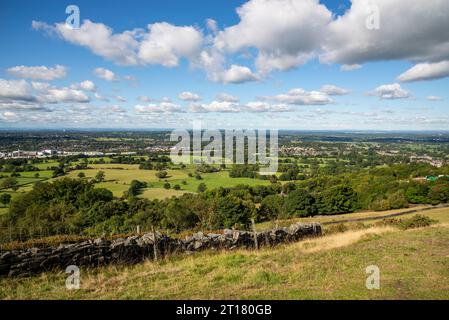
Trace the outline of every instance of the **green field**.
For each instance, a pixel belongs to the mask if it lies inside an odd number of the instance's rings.
[[[98,184],[98,187],[106,188],[112,191],[115,196],[122,196],[123,192],[127,191],[132,180],[137,180],[148,183],[148,188],[144,189],[141,196],[153,199],[170,197],[174,195],[181,195],[186,192],[196,192],[200,183],[205,183],[208,189],[214,189],[220,187],[232,187],[240,184],[244,184],[253,186],[258,185],[270,185],[269,181],[265,180],[246,178],[230,178],[227,171],[222,171],[214,173],[207,173],[201,174],[202,179],[198,180],[194,177],[188,177],[189,172],[194,174],[194,170],[188,168],[180,170],[167,170],[169,176],[163,180],[156,177],[156,170],[139,170],[138,165],[116,164],[93,164],[88,166],[94,169],[71,171],[68,175],[69,177],[76,178],[80,172],[84,172],[87,178],[93,178],[100,171],[105,171],[105,182]],[[177,184],[182,188],[178,191],[172,189],[166,191],[163,186],[165,182],[169,182],[172,187]],[[187,184],[182,184],[184,180]]]
[[[81,290],[69,291],[65,289],[66,274],[61,272],[20,279],[0,278],[0,299],[449,299],[449,208],[426,211],[427,216],[440,220],[438,224],[424,228],[405,231],[389,227],[373,227],[368,229],[344,232],[270,249],[252,250],[240,250],[229,252],[204,252],[189,256],[173,256],[156,263],[149,261],[133,266],[113,266],[92,270],[81,270]],[[368,290],[365,286],[367,276],[365,268],[374,264],[380,268],[380,290]]]

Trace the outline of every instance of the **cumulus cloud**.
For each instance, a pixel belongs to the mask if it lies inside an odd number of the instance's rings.
[[[416,65],[409,69],[398,77],[397,79],[402,82],[408,82],[426,80],[431,80],[438,79],[449,76],[449,60],[445,60],[447,61],[443,61],[436,63],[421,63]]]
[[[16,113],[8,111],[7,112],[1,113],[0,114],[0,119],[3,121],[10,122],[14,122],[18,120],[19,118],[19,117]]]
[[[350,93],[350,91],[346,89],[333,85],[325,85],[321,87],[320,91],[328,95],[333,96],[337,96],[346,95]]]
[[[187,91],[180,93],[178,96],[179,99],[186,101],[197,101],[201,100],[201,98],[198,94]]]
[[[23,109],[27,109],[29,110],[43,107],[42,104],[52,104],[72,102],[79,103],[86,103],[90,101],[89,97],[84,92],[80,90],[65,87],[63,88],[59,88],[51,86],[47,83],[37,82],[32,82],[31,86],[24,80],[6,80],[0,79],[0,99],[4,104],[6,100],[11,106],[16,105],[18,109],[21,105]],[[34,93],[31,89],[37,90]],[[27,102],[30,104],[25,104],[22,102]]]
[[[206,113],[209,112],[220,112],[224,113],[235,112],[239,112],[240,108],[239,104],[231,102],[219,101],[213,101],[209,103],[197,104],[191,104],[188,109],[192,112]]]
[[[95,99],[99,100],[100,101],[104,101],[106,102],[110,100],[106,97],[102,95],[97,92],[95,92],[94,95]]]
[[[139,48],[138,56],[143,64],[160,64],[167,67],[173,67],[178,66],[180,58],[193,58],[201,49],[203,39],[202,32],[191,26],[175,26],[165,22],[148,25],[149,32],[145,34]]]
[[[53,68],[45,66],[28,66],[20,65],[22,66],[17,66],[7,69],[7,72],[12,75],[19,78],[26,78],[36,80],[42,80],[49,81],[64,78],[67,74],[67,68],[61,65],[57,65]]]
[[[287,105],[285,104],[271,104],[264,101],[254,101],[248,103],[244,105],[244,109],[242,110],[249,112],[257,112],[255,113],[264,112],[288,112],[293,110]]]
[[[141,97],[140,95],[137,99],[141,102],[148,103],[146,102],[151,102],[152,100],[151,98],[143,95]]]
[[[115,73],[110,70],[103,68],[97,68],[93,70],[93,74],[99,78],[109,82],[118,81],[119,79],[119,78]]]
[[[57,23],[52,26],[43,22],[33,21],[31,26],[37,30],[43,30],[59,37],[71,43],[85,47],[89,49],[97,55],[121,65],[158,64],[168,67],[178,66],[180,58],[189,58],[200,51],[203,39],[202,33],[194,27],[190,26],[176,26],[165,22],[149,24],[146,29],[138,29],[128,30],[121,33],[114,33],[113,29],[102,23],[96,23],[89,20],[84,20],[80,27],[76,29],[67,27],[65,23]]]
[[[89,91],[96,91],[96,87],[94,83],[93,82],[89,80],[86,80],[79,83],[73,84],[71,86],[72,89],[77,89]]]
[[[108,106],[104,108],[108,111],[110,111],[116,113],[126,113],[126,110],[124,109],[120,106],[116,105],[111,105],[113,106]]]
[[[170,102],[162,102],[158,104],[138,105],[137,104],[134,108],[135,112],[140,113],[171,113],[184,112],[184,111],[181,106],[178,105]]]
[[[46,92],[39,96],[39,100],[43,103],[49,103],[53,104],[62,103],[86,103],[90,101],[90,99],[83,91],[64,87],[65,88],[57,88],[51,87]]]
[[[214,112],[219,113],[239,113],[243,112],[252,113],[279,112],[285,112],[292,111],[288,105],[280,103],[272,104],[265,101],[252,101],[245,104],[240,104],[235,102],[227,101],[216,101],[216,100],[209,103],[201,103],[203,104],[194,103],[189,106],[189,111],[196,113],[210,113]]]
[[[256,64],[260,72],[265,73],[275,70],[286,70],[307,62],[320,45],[320,38],[326,33],[326,26],[332,19],[332,13],[323,5],[319,4],[319,0],[280,0],[276,1],[258,0],[250,0],[236,10],[241,22],[219,32],[215,40],[215,46],[221,50],[233,53],[246,48],[255,48],[259,51]]]
[[[441,31],[449,29],[449,2],[444,0],[416,1],[411,6],[409,0],[352,0],[351,8],[344,15],[337,18],[329,24],[328,32],[323,40],[321,60],[327,63],[340,63],[350,65],[373,61],[390,60],[432,61],[440,61],[449,58],[449,33]],[[377,7],[380,14],[379,30],[366,28],[366,22],[369,17],[369,9]]]
[[[36,99],[30,92],[30,87],[28,83],[24,80],[8,80],[0,79],[0,100],[8,100],[31,101],[36,101]]]
[[[343,64],[340,68],[340,70],[345,71],[352,71],[357,70],[362,68],[362,65],[358,64],[353,64],[349,65],[347,64]]]
[[[400,84],[396,83],[392,84],[390,84],[382,85],[378,87],[372,92],[369,93],[369,95],[377,96],[381,99],[387,99],[391,100],[398,99],[405,99],[411,97],[411,93],[408,91],[402,88]]]
[[[325,105],[333,103],[333,100],[329,96],[329,95],[323,92],[317,91],[311,91],[309,92],[301,88],[297,88],[291,90],[285,94],[280,94],[273,97],[264,97],[269,100],[274,100],[283,103],[295,105]]]
[[[193,26],[178,26],[165,22],[153,23],[144,28],[129,30],[118,33],[105,24],[84,20],[79,29],[70,29],[63,23],[49,25],[43,22],[32,21],[33,29],[43,30],[74,44],[86,47],[94,53],[118,64],[127,65],[144,65],[157,64],[169,67],[178,66],[183,58],[188,59],[192,65],[204,69],[210,81],[225,83],[241,83],[257,80],[275,70],[288,70],[302,65],[317,56],[322,63],[339,63],[343,72],[359,69],[365,62],[392,60],[409,60],[417,65],[399,77],[399,81],[426,80],[449,76],[446,63],[449,59],[449,33],[441,30],[449,30],[449,2],[445,0],[414,1],[412,6],[409,0],[352,0],[352,6],[342,15],[336,16],[317,0],[249,0],[237,9],[239,22],[220,31],[215,20],[209,19],[205,22],[209,33],[205,38],[201,30]],[[248,66],[229,64],[229,55],[248,52],[248,50],[255,50],[254,72]],[[369,15],[368,8],[378,7],[380,14],[380,30],[371,30],[365,25]]]
[[[232,83],[233,84],[237,84],[247,82],[259,80],[258,76],[253,73],[248,67],[237,65],[233,65],[228,69],[223,71],[223,72],[216,74],[216,81],[225,83],[226,84]]]
[[[119,95],[118,95],[114,97],[118,102],[122,102],[123,103],[127,101],[126,98],[123,97]]]
[[[216,99],[219,101],[224,102],[235,102],[233,103],[239,102],[239,98],[235,96],[225,93],[220,93],[216,95]]]

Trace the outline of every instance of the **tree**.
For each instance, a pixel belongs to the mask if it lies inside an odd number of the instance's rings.
[[[249,227],[251,218],[255,212],[255,207],[253,202],[249,200],[243,200],[238,198],[234,196],[226,196],[218,199],[217,207],[218,221],[219,225],[215,227],[224,228],[241,227],[245,228]]]
[[[197,192],[200,193],[205,192],[207,188],[206,184],[204,183],[200,183],[197,188]]]
[[[325,190],[320,194],[319,203],[319,210],[321,214],[334,214],[349,213],[354,211],[356,206],[357,196],[355,192],[351,187],[344,185],[338,185]]]
[[[7,193],[3,193],[1,194],[0,195],[0,203],[1,203],[5,206],[7,206],[11,201],[11,195]]]
[[[283,206],[284,202],[283,197],[276,195],[270,195],[265,197],[262,201],[260,206],[257,212],[257,222],[260,222],[273,220],[281,216],[283,210]]]
[[[142,189],[147,187],[147,183],[136,180],[132,180],[129,188],[127,192],[128,192],[128,196],[134,197],[140,194],[142,190]]]
[[[427,197],[429,192],[429,188],[427,185],[421,184],[412,184],[407,188],[406,193],[407,200],[411,203],[416,204],[420,204],[427,203],[429,202]]]
[[[284,204],[284,208],[286,215],[291,216],[296,216],[303,217],[312,216],[317,213],[316,201],[314,197],[308,192],[304,190],[294,190],[289,193],[285,200]]]
[[[177,185],[174,185],[173,189],[176,190],[180,190],[181,188],[179,184],[175,184]]]
[[[158,179],[163,179],[167,177],[168,175],[167,171],[160,170],[162,171],[158,171],[155,173],[156,177],[160,178]]]
[[[101,181],[102,183],[105,179],[105,172],[103,171],[98,171],[96,175],[95,176],[95,180],[100,183]]]
[[[40,176],[40,175],[38,172],[34,174],[34,176],[37,180]]]
[[[164,188],[168,190],[169,188],[170,190],[171,186],[169,182],[165,182],[163,186]]]
[[[5,178],[1,183],[1,188],[5,189],[14,188],[18,183],[17,179],[13,177],[7,177],[9,178]]]
[[[444,203],[449,201],[449,183],[447,184],[438,183],[430,188],[430,190],[428,194],[428,198],[430,199],[433,204]]]
[[[77,177],[81,179],[85,178],[85,173],[83,172],[79,172],[77,176],[79,176]]]

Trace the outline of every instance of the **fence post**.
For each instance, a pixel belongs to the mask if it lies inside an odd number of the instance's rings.
[[[140,225],[137,225],[137,234],[140,235]]]
[[[259,248],[258,243],[257,234],[256,230],[255,223],[254,219],[251,219],[253,232],[254,237],[255,249],[257,250]]]
[[[154,259],[156,261],[158,260],[157,253],[157,239],[154,226],[151,227],[154,239],[153,243]]]

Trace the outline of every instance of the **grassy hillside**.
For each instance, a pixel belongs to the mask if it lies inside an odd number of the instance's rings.
[[[49,299],[193,299],[380,299],[449,299],[449,208],[426,211],[425,216],[440,220],[438,224],[426,228],[404,231],[388,227],[378,227],[335,234],[275,248],[257,251],[207,252],[190,256],[171,257],[157,263],[149,261],[132,267],[113,266],[95,270],[81,270],[81,289],[77,291],[67,291],[64,286],[66,274],[62,273],[49,273],[26,279],[0,279],[0,298]],[[381,290],[368,290],[365,286],[366,277],[365,268],[370,265],[378,265],[381,273]]]

